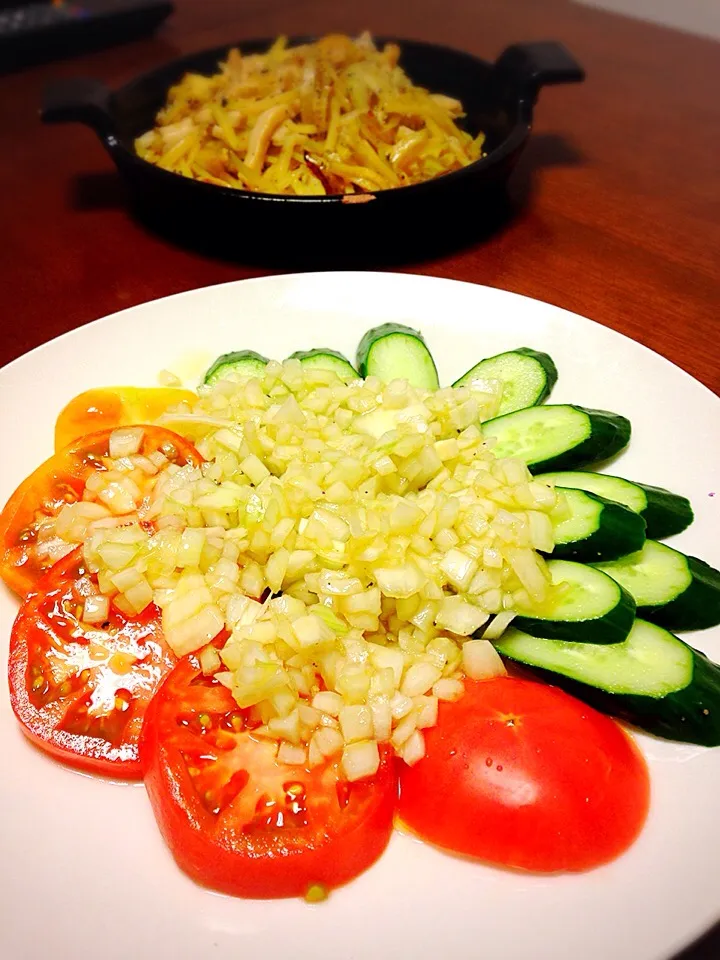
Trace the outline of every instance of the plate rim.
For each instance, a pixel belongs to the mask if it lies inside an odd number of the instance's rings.
[[[88,328],[96,328],[112,321],[116,321],[125,314],[172,301],[199,296],[211,290],[234,287],[241,285],[271,285],[278,281],[293,281],[301,278],[311,280],[326,277],[346,277],[350,279],[362,277],[391,277],[416,282],[426,282],[459,285],[498,292],[519,301],[539,304],[560,311],[564,315],[610,332],[667,364],[709,395],[711,401],[720,402],[720,396],[673,360],[654,349],[613,327],[547,300],[534,297],[501,287],[448,277],[392,271],[370,270],[349,270],[333,271],[303,271],[244,278],[195,287],[140,302],[86,322],[44,341],[0,367],[0,387],[3,386],[4,376],[22,362],[33,357],[60,341],[70,341]]]
[[[66,343],[82,337],[85,331],[120,322],[123,315],[162,305],[166,309],[179,298],[186,299],[203,296],[209,291],[224,288],[236,288],[240,285],[272,285],[279,282],[291,284],[298,279],[310,283],[321,280],[329,275],[355,281],[359,278],[403,278],[403,282],[415,285],[428,282],[455,285],[499,293],[514,299],[520,305],[520,311],[524,311],[523,303],[540,304],[575,322],[580,321],[627,341],[635,348],[639,348],[668,365],[668,374],[671,370],[678,371],[696,387],[702,388],[703,395],[707,394],[712,402],[720,404],[720,398],[710,389],[673,361],[629,336],[613,328],[550,302],[493,286],[421,274],[387,272],[383,271],[317,271],[309,273],[283,274],[234,280],[190,289],[133,305],[83,324],[40,344],[6,364],[0,371],[0,390],[7,385],[6,371],[13,372],[25,362],[29,362],[60,342]],[[711,929],[707,923],[698,927],[693,934],[676,941],[672,947],[673,951],[683,948]],[[720,917],[720,907],[710,923],[716,923]]]

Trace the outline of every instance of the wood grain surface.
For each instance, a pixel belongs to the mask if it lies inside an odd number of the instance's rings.
[[[720,44],[559,0],[364,0],[177,0],[177,12],[155,37],[0,77],[0,288],[2,292],[0,366],[54,336],[119,309],[194,287],[268,273],[268,269],[220,260],[176,247],[142,227],[128,212],[125,193],[110,161],[92,132],[78,125],[43,126],[37,116],[42,89],[53,78],[83,74],[98,77],[114,87],[179,54],[253,36],[363,29],[449,44],[492,60],[509,42],[561,39],[588,71],[584,85],[544,89],[538,104],[534,134],[510,183],[516,212],[475,247],[394,268],[498,286],[548,301],[597,320],[655,349],[720,394],[719,323],[720,289]],[[716,931],[685,955],[687,960],[720,958],[720,934]],[[325,267],[320,250],[315,268]]]
[[[585,85],[544,89],[537,109],[535,131],[510,188],[518,207],[515,217],[474,248],[401,268],[489,284],[550,301],[620,330],[668,357],[720,393],[720,362],[715,346],[720,295],[720,44],[557,0],[368,0],[363,4],[335,0],[180,0],[177,12],[157,36],[82,57],[0,77],[0,243],[0,274],[4,311],[1,364],[64,331],[127,306],[189,288],[267,272],[253,266],[217,261],[173,246],[145,230],[128,214],[125,195],[110,161],[91,131],[76,125],[44,127],[37,117],[42,88],[52,78],[86,73],[118,86],[143,70],[188,51],[251,36],[361,28],[447,43],[492,59],[510,41],[553,38],[563,40],[588,71]]]

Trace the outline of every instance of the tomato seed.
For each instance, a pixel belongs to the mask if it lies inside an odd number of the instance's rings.
[[[326,900],[328,896],[328,891],[322,884],[313,884],[308,888],[304,899],[309,903],[317,903]]]
[[[351,793],[351,785],[345,781],[338,781],[336,784],[336,792],[338,803],[341,809],[344,809],[349,804]]]
[[[133,699],[130,691],[125,689],[118,689],[116,692],[114,704],[117,711],[124,712],[128,709]]]
[[[295,801],[305,797],[305,788],[303,784],[299,782],[290,782],[283,785],[283,788],[289,801]]]

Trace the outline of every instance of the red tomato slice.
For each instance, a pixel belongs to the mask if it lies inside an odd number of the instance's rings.
[[[64,407],[57,419],[55,429],[55,447],[56,453],[78,439],[96,431],[154,421],[169,408],[184,402],[194,403],[198,396],[190,391],[171,387],[109,387],[85,391],[74,398]]]
[[[618,724],[556,688],[525,680],[502,678],[481,682],[466,681],[466,694],[456,703],[440,703],[438,726],[425,731],[427,755],[414,767],[405,767],[401,774],[400,817],[419,837],[450,850],[504,866],[542,872],[586,870],[614,859],[635,840],[645,820],[649,802],[649,778],[645,763],[633,742]]]
[[[130,619],[112,608],[106,622],[93,628],[78,620],[90,578],[83,566],[81,547],[53,567],[37,585],[39,592],[24,602],[12,628],[9,659],[9,682],[12,707],[26,734],[37,745],[60,760],[95,773],[134,780],[142,777],[138,756],[138,740],[147,703],[176,660],[161,638],[159,609],[151,604],[142,614]]]
[[[32,591],[39,577],[52,566],[52,561],[38,552],[36,545],[37,534],[40,524],[57,514],[64,504],[81,499],[87,478],[93,471],[104,468],[104,461],[109,455],[109,439],[112,431],[108,430],[88,435],[47,460],[20,485],[10,498],[0,516],[0,576],[17,593],[24,598]],[[203,459],[192,444],[171,431],[156,426],[143,426],[144,433],[140,453],[146,456],[160,449],[174,463],[199,465]]]
[[[337,763],[328,762],[312,770],[277,762],[277,745],[253,735],[246,716],[223,685],[203,675],[194,657],[181,659],[150,703],[139,746],[146,784],[158,824],[179,866],[199,883],[232,895],[257,898],[304,896],[315,884],[329,889],[349,881],[371,865],[381,855],[391,835],[397,792],[394,762],[385,752],[376,776],[349,784],[341,778]]]

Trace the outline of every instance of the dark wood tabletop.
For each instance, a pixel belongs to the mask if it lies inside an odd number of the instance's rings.
[[[720,45],[709,40],[605,13],[561,0],[396,0],[177,0],[177,12],[156,36],[80,57],[0,77],[0,285],[3,311],[0,364],[65,331],[128,306],[195,287],[267,273],[268,269],[220,260],[175,246],[141,226],[128,212],[125,194],[110,160],[91,131],[77,125],[43,126],[37,114],[43,88],[50,79],[85,74],[117,87],[140,72],[186,52],[255,36],[361,30],[424,39],[459,47],[491,60],[512,41],[561,39],[588,71],[584,85],[544,89],[537,109],[535,131],[511,181],[516,215],[475,246],[401,269],[493,285],[555,303],[619,330],[666,356],[720,394],[719,314],[720,272]],[[720,931],[685,955],[686,960],[720,958]]]
[[[0,350],[0,364],[62,332],[127,306],[194,287],[263,273],[258,267],[220,261],[175,247],[144,229],[128,213],[125,196],[108,157],[91,131],[77,125],[42,126],[37,115],[42,90],[49,79],[86,73],[117,87],[145,69],[183,53],[248,36],[370,28],[376,32],[438,41],[492,59],[512,41],[561,39],[588,71],[584,85],[544,89],[537,110],[534,134],[510,184],[519,206],[515,218],[477,246],[403,269],[494,285],[550,301],[624,332],[668,357],[720,393],[720,359],[715,347],[720,296],[720,44],[558,0],[391,0],[181,0],[176,13],[156,36],[81,57],[0,77],[0,243],[0,277],[5,315]]]

